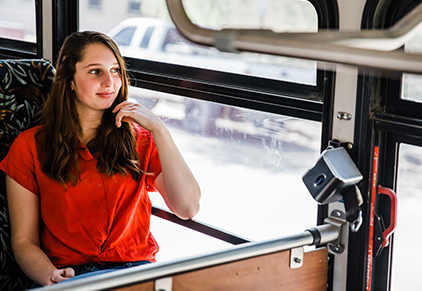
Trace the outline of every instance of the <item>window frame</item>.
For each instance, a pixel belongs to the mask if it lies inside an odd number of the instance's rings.
[[[409,145],[422,147],[422,119],[416,119],[406,116],[399,116],[386,113],[379,113],[374,117],[375,125],[375,129],[379,137],[380,149],[380,159],[378,177],[378,184],[396,191],[397,189],[397,181],[399,169],[399,163],[398,165],[400,144],[404,143]],[[391,238],[391,242],[389,246],[381,252],[380,256],[374,258],[372,280],[377,282],[376,288],[382,290],[391,290],[392,265],[394,258],[394,233]],[[377,213],[382,216],[386,225],[390,224],[390,201],[381,195],[377,199]]]
[[[127,58],[128,70],[135,86],[152,90],[181,95],[197,99],[235,106],[285,115],[317,121],[322,121],[322,102],[317,100],[323,98],[320,87],[265,79],[222,72],[207,70],[206,79],[197,78],[204,69],[181,66],[137,59]],[[218,81],[222,79],[226,80],[223,84]],[[282,86],[282,90],[277,88]],[[136,69],[141,67],[142,70]]]
[[[411,100],[405,100],[401,98],[401,93],[403,73],[391,73],[392,75],[388,80],[386,86],[388,86],[388,90],[386,90],[386,97],[385,104],[387,112],[393,114],[398,114],[416,118],[418,118],[422,109],[422,104]],[[407,0],[403,1],[400,1],[400,3],[392,3],[387,12],[385,18],[386,18],[385,23],[381,24],[385,28],[391,27],[405,15],[419,4],[422,2],[422,1],[418,0]]]
[[[6,38],[1,38],[0,36],[0,41],[2,44],[0,48],[0,59],[16,59],[23,58],[21,59],[32,58],[39,58],[39,52],[38,43],[31,43],[23,41],[10,39]]]
[[[370,208],[370,195],[372,182],[395,191],[397,183],[399,147],[400,143],[422,146],[422,120],[419,113],[422,108],[422,104],[401,99],[402,72],[381,72],[369,69],[361,69],[358,86],[358,94],[356,111],[357,119],[355,130],[355,160],[365,179],[361,183],[361,191],[364,196],[364,203],[361,207],[363,212],[363,219],[364,223],[358,233],[349,233],[349,240],[348,270],[354,270],[347,273],[347,290],[365,290],[367,281],[369,232]],[[366,4],[364,14],[362,18],[362,29],[381,29],[390,27],[399,20],[409,11],[422,1],[418,0],[404,0],[399,2],[391,1],[387,3],[376,0],[369,0]],[[372,258],[371,290],[391,290],[393,242],[377,256]],[[390,201],[383,195],[376,195],[375,214],[382,216],[387,226],[390,220]],[[373,168],[374,150],[375,146],[379,147],[377,180],[373,181]],[[377,11],[381,11],[381,15],[376,15]]]

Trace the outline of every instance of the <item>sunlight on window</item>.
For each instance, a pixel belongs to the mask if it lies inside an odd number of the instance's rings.
[[[2,0],[0,3],[0,37],[36,43],[36,39],[35,0]]]

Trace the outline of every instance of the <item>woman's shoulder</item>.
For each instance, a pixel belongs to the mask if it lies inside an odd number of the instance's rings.
[[[37,147],[37,134],[40,130],[42,126],[36,126],[29,129],[23,131],[15,138],[10,147],[10,151],[16,153],[16,154],[25,156],[35,151]]]
[[[24,139],[30,141],[31,141],[36,138],[35,137],[38,132],[40,132],[41,128],[41,125],[40,125],[27,129],[21,132],[18,136],[19,139]]]

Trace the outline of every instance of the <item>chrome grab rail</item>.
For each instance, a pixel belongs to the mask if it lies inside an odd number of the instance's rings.
[[[122,286],[132,285],[173,276],[182,273],[250,258],[283,251],[303,246],[316,244],[323,245],[337,240],[339,236],[339,230],[334,225],[328,224],[324,224],[299,234],[277,239],[254,243],[248,243],[226,250],[185,259],[171,261],[167,262],[150,264],[116,271],[109,273],[62,283],[51,286],[45,287],[41,290],[49,291],[60,290],[74,291],[93,290],[108,290]],[[319,235],[316,239],[313,234],[317,230]]]
[[[378,30],[365,30],[357,32],[346,32],[335,30],[320,31],[316,33],[277,33],[267,30],[255,30],[233,29],[214,30],[197,26],[190,21],[184,9],[182,0],[166,0],[168,9],[171,17],[178,30],[188,39],[197,43],[210,46],[215,46],[221,50],[230,52],[243,51],[249,51],[294,57],[332,63],[336,63],[402,71],[417,73],[422,73],[422,55],[405,53],[401,51],[391,51],[403,46],[405,42],[413,36],[422,25],[422,4],[420,4],[392,27],[388,29]]]

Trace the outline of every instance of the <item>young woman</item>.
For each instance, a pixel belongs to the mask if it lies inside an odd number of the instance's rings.
[[[7,175],[7,191],[12,233],[12,247],[19,266],[32,280],[41,285],[51,285],[93,270],[120,268],[154,261],[158,246],[149,230],[151,207],[148,192],[157,190],[174,213],[184,219],[191,219],[199,210],[200,188],[174,143],[168,130],[162,121],[141,105],[128,102],[128,79],[123,58],[114,42],[104,34],[86,31],[74,33],[67,38],[60,52],[56,67],[56,74],[51,93],[42,110],[42,124],[26,131],[18,136],[0,167]]]

